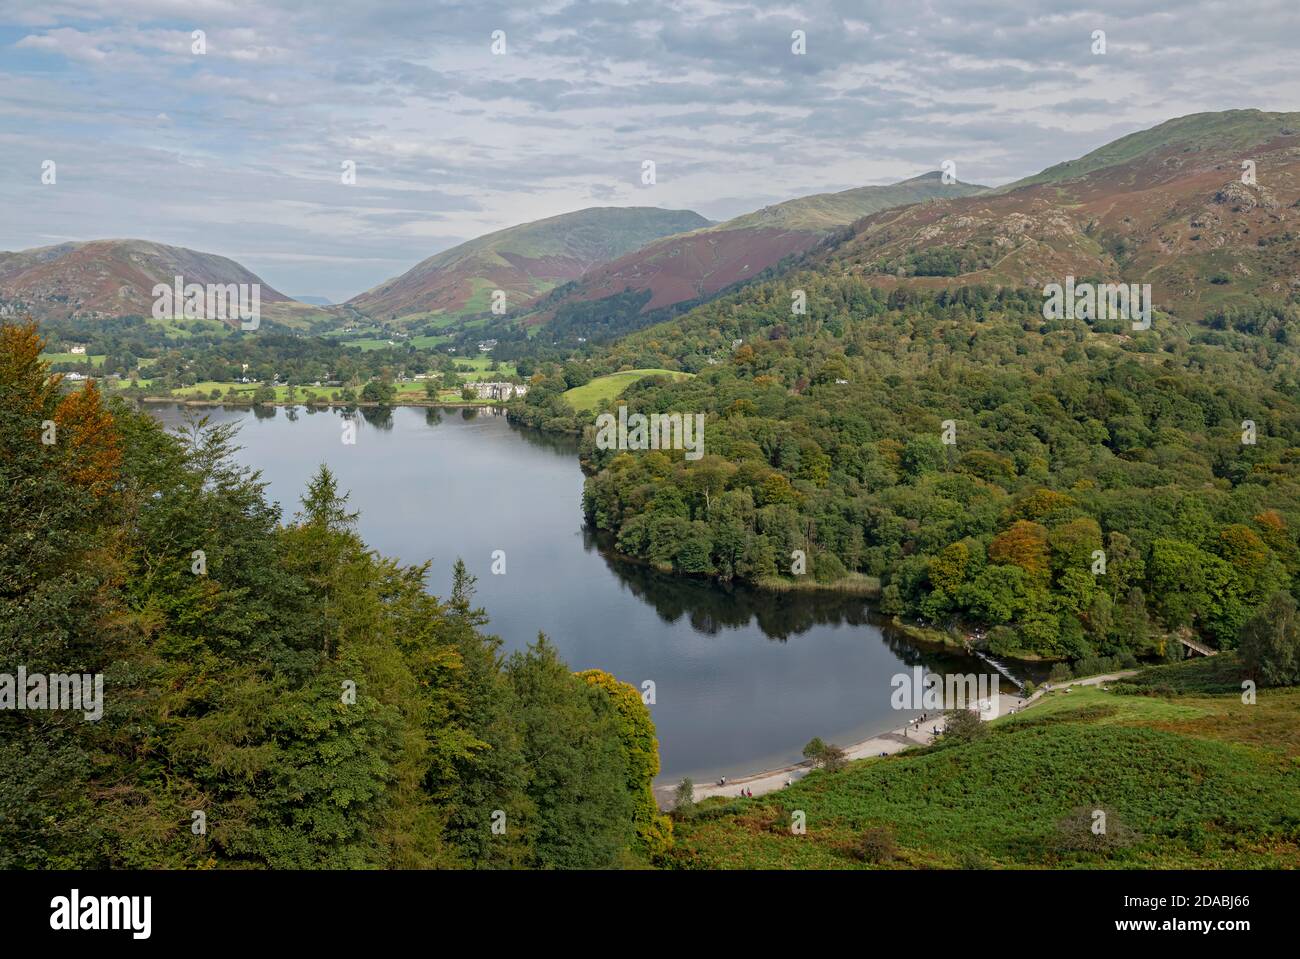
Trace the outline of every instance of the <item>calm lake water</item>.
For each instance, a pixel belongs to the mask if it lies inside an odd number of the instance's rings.
[[[615,558],[583,526],[577,441],[515,427],[495,411],[403,408],[356,417],[356,444],[341,442],[343,416],[335,411],[206,408],[193,412],[240,424],[241,462],[262,472],[269,494],[291,518],[307,481],[320,463],[328,463],[360,513],[359,532],[372,548],[410,563],[433,559],[430,590],[446,596],[455,559],[461,557],[478,580],[476,596],[508,650],[520,649],[544,631],[574,670],[599,667],[640,688],[647,679],[656,685],[652,712],[660,740],[663,783],[689,775],[698,782],[746,774],[799,760],[802,746],[815,735],[844,746],[900,725],[914,713],[890,709],[891,677],[918,664],[935,671],[989,672],[979,661],[918,649],[873,619],[862,600],[826,595],[777,595],[668,576]],[[152,404],[149,411],[169,426],[183,422],[184,407]],[[505,552],[506,574],[491,573],[494,550]]]

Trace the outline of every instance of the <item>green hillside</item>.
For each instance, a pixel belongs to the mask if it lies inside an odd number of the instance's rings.
[[[1147,130],[1139,131],[1116,140],[1080,158],[1051,166],[1039,173],[999,188],[999,193],[1034,184],[1059,182],[1128,162],[1159,149],[1181,146],[1184,152],[1193,153],[1208,149],[1228,150],[1260,144],[1287,131],[1293,134],[1300,130],[1300,112],[1272,113],[1256,110],[1234,110],[1221,112],[1193,114],[1167,121]]]
[[[1255,705],[1242,705],[1240,692],[1214,695],[1197,690],[1196,673],[1223,665],[1200,660],[1148,671],[1158,684],[1173,682],[1194,687],[1186,695],[1124,695],[1092,687],[1052,693],[1027,711],[991,722],[984,738],[854,762],[838,772],[817,771],[786,790],[750,800],[709,800],[675,823],[677,842],[670,861],[677,868],[1300,868],[1300,740],[1294,719],[1300,706],[1300,689],[1262,690]],[[791,810],[806,812],[806,834],[794,835],[789,827]],[[1096,808],[1106,812],[1106,834],[1098,836],[1090,828]]]
[[[414,269],[440,269],[471,259],[505,265],[510,254],[534,258],[550,256],[571,256],[599,261],[611,259],[663,236],[707,226],[710,221],[690,210],[668,210],[652,207],[627,207],[623,208],[591,208],[522,224],[484,235],[429,258]]]
[[[848,224],[862,217],[887,209],[928,200],[969,196],[986,191],[987,187],[962,183],[943,184],[939,172],[932,172],[894,184],[861,187],[834,193],[825,193],[796,198],[743,215],[709,228],[709,232],[777,227],[791,230],[828,231]]]
[[[392,278],[348,301],[346,305],[369,316],[386,319],[404,317],[408,323],[435,318],[486,313],[491,307],[492,290],[505,290],[511,309],[581,275],[585,270],[618,257],[663,237],[708,226],[711,221],[691,211],[641,207],[607,207],[586,209],[497,230],[431,256],[398,277]]]

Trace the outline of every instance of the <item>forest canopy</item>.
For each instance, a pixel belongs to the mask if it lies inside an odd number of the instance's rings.
[[[1295,595],[1300,578],[1300,377],[1296,349],[1300,325],[1294,305],[1268,308],[1269,338],[1254,336],[1249,318],[1237,315],[1195,327],[1159,313],[1150,331],[1133,333],[1081,320],[1044,320],[1039,292],[973,287],[929,293],[875,288],[861,279],[804,272],[749,287],[612,345],[588,363],[596,374],[633,367],[696,372],[688,381],[644,379],[604,408],[626,403],[630,412],[706,413],[705,456],[693,463],[676,451],[629,452],[596,448],[590,423],[602,409],[576,413],[562,403],[563,377],[542,372],[512,417],[547,429],[585,430],[586,514],[590,524],[614,534],[620,551],[677,573],[761,582],[797,578],[799,553],[806,558],[802,573],[831,586],[853,571],[882,579],[881,609],[942,626],[959,623],[986,628],[995,652],[1065,660],[1113,654],[1176,655],[1174,634],[1198,635],[1215,648],[1234,648],[1248,619],[1280,592]],[[803,291],[806,314],[791,309]]]

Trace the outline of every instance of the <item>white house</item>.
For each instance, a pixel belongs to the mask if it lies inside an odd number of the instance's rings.
[[[508,400],[526,395],[528,389],[527,385],[502,382],[479,382],[471,384],[474,388],[478,399],[502,400]]]

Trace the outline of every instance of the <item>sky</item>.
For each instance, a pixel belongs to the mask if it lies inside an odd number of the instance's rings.
[[[1300,110],[1300,4],[1293,0],[1100,0],[1095,3],[818,0],[803,2],[554,0],[438,2],[434,0],[0,0],[0,251],[72,241],[129,236],[233,257],[281,292],[344,300],[459,242],[514,224],[593,206],[648,206],[693,210],[718,221],[791,197],[906,179],[954,161],[960,180],[998,186],[1172,117],[1228,109]],[[647,159],[655,163],[655,183],[642,182]],[[355,164],[355,183],[343,183],[345,163]],[[42,182],[46,161],[54,162],[54,183]],[[1105,33],[1105,53],[1094,52],[1098,30]]]

